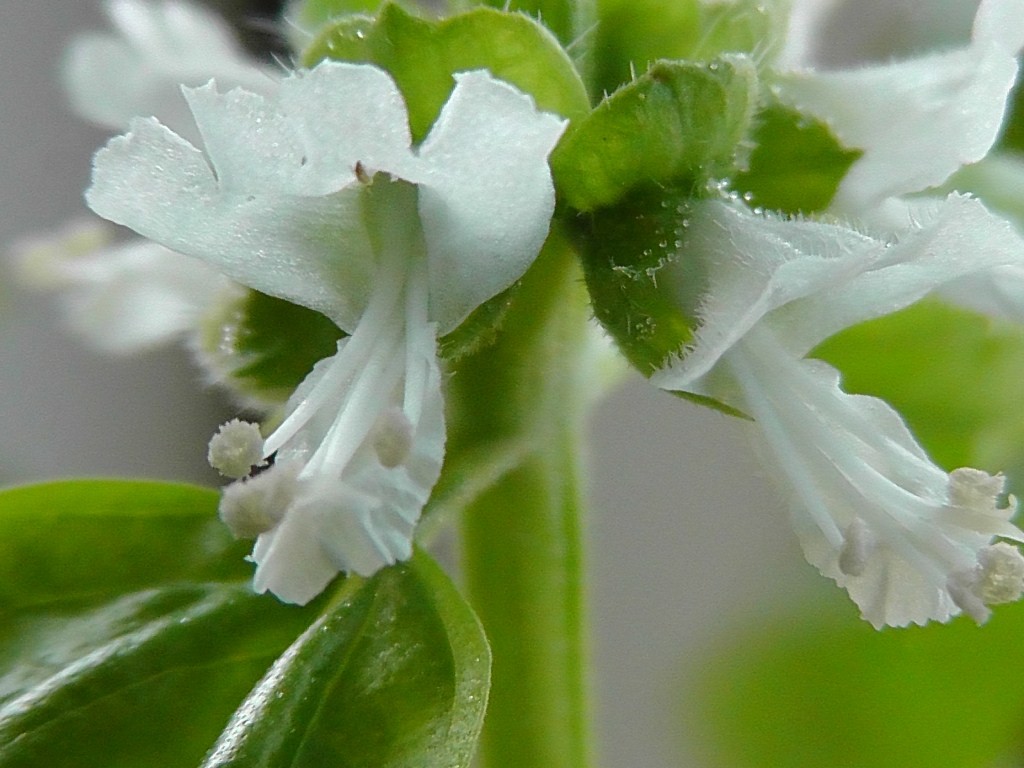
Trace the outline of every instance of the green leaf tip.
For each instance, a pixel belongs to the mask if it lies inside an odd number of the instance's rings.
[[[426,768],[466,768],[471,762],[486,706],[490,669],[489,649],[475,616],[440,569],[425,555],[418,552],[410,562],[385,569],[369,580],[350,579],[337,590],[319,617],[288,649],[244,701],[203,764],[203,768],[250,767],[291,768],[333,765],[345,768],[415,766]]]
[[[297,610],[251,592],[249,567],[243,560],[246,547],[235,542],[216,518],[217,493],[204,489],[161,482],[69,481],[16,488],[0,494],[0,767],[15,768],[44,765],[59,768],[122,765],[138,768],[194,768],[241,699],[267,667],[311,619],[317,609]]]
[[[851,164],[863,153],[842,147],[825,124],[780,105],[770,105],[758,114],[751,139],[754,146],[748,166],[733,176],[732,188],[754,206],[791,214],[809,214],[826,210]]]

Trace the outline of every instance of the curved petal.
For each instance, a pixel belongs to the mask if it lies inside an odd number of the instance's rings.
[[[202,153],[151,118],[133,122],[131,132],[110,141],[95,157],[92,184],[85,197],[94,212],[179,252],[205,261],[236,281],[260,291],[319,310],[339,322],[359,315],[367,298],[374,265],[372,248],[363,226],[359,184],[332,195],[313,198],[271,193],[244,195],[224,193]]]
[[[713,201],[696,206],[690,215],[680,269],[686,272],[685,279],[702,281],[701,304],[696,311],[702,322],[684,356],[653,376],[651,382],[663,388],[697,392],[698,383],[737,342],[779,307],[848,280],[884,255],[885,244],[848,228],[804,220],[790,220],[754,213],[742,205]]]
[[[724,359],[743,399],[742,408],[756,420],[763,456],[790,497],[793,524],[809,561],[847,590],[867,620],[877,627],[946,620],[963,609],[981,623],[990,613],[985,604],[1004,601],[977,588],[985,576],[987,553],[997,535],[1022,540],[1024,534],[1009,522],[1014,507],[998,505],[1004,481],[977,470],[961,469],[947,475],[922,450],[896,412],[880,399],[842,392],[838,371],[821,362],[790,357],[770,330],[761,328],[751,335]],[[1012,561],[1024,567],[1024,559],[1011,548]]]
[[[915,210],[926,219],[892,243],[872,238],[844,226],[763,216],[736,205],[716,201],[702,205],[691,216],[683,259],[700,264],[704,274],[703,304],[697,309],[701,322],[688,353],[651,377],[653,383],[664,388],[702,393],[701,379],[710,374],[721,358],[761,322],[771,326],[789,353],[800,358],[829,336],[851,325],[897,311],[944,287],[968,279],[990,286],[992,269],[1024,267],[1024,241],[1008,223],[988,211],[979,201],[956,194],[944,200]]]
[[[257,593],[271,592],[283,601],[303,605],[318,595],[337,574],[338,570],[328,555],[319,545],[320,527],[316,510],[304,504],[288,511],[279,525],[269,532],[260,535],[251,557],[257,564],[253,585]]]
[[[941,184],[960,167],[981,160],[993,145],[1000,130],[1008,96],[1017,78],[1016,57],[1024,43],[1024,4],[1019,0],[982,0],[975,17],[970,44],[955,50],[893,62],[825,73],[809,69],[781,73],[776,82],[776,93],[782,101],[827,123],[844,144],[865,151],[843,181],[832,204],[833,209],[857,214],[892,196],[915,192]],[[798,25],[804,13],[795,17]]]
[[[982,42],[960,50],[889,64],[835,72],[802,71],[782,74],[777,81],[777,95],[784,102],[827,123],[844,145],[864,151],[842,182],[831,207],[856,214],[888,197],[913,192],[941,184],[960,167],[985,157],[998,135],[1009,93],[1017,77],[1016,56],[994,42]]]
[[[438,323],[442,335],[456,327],[472,310],[516,281],[534,260],[547,235],[554,204],[554,190],[547,159],[567,123],[554,115],[538,111],[532,99],[482,70],[456,74],[456,86],[420,151],[420,160],[414,177],[406,177],[421,185],[419,206],[429,253],[430,318]]]
[[[981,286],[990,285],[994,269],[1011,268],[1016,275],[1024,265],[1024,240],[1008,222],[990,212],[978,200],[955,194],[941,201],[936,201],[929,216],[887,248],[884,257],[869,265],[846,281],[789,304],[773,313],[770,322],[793,354],[803,355],[836,332],[857,323],[897,311],[944,287],[965,279],[979,281]],[[986,297],[978,297],[978,303],[984,303]]]
[[[355,337],[340,345],[338,355],[320,362],[288,404],[292,412],[316,398],[316,389],[339,389],[329,400],[311,406],[319,411],[306,419],[299,433],[289,438],[277,457],[288,465],[305,464],[297,482],[297,490],[279,526],[260,536],[252,556],[257,566],[257,591],[269,590],[286,601],[303,604],[315,597],[338,572],[354,572],[367,577],[386,565],[411,557],[414,528],[439,476],[444,454],[444,410],[433,328],[428,327],[407,340],[407,346],[393,351],[406,367],[404,378],[394,390],[389,386],[371,388],[357,404],[345,397],[360,385],[343,375],[340,382],[333,381],[354,349]],[[384,461],[374,429],[355,430],[357,445],[334,467],[317,465],[317,457],[333,439],[348,441],[350,430],[337,430],[347,410],[356,409],[355,418],[380,423],[379,415],[390,405],[409,417],[408,451]],[[277,471],[276,465],[260,478]],[[362,369],[355,376],[368,375]]]
[[[299,71],[282,81],[278,97],[271,99],[239,89],[220,94],[212,83],[204,87],[185,91],[222,192],[282,193],[312,197],[331,194],[357,181],[356,164],[363,166],[365,176],[381,169],[401,176],[412,160],[405,104],[392,78],[376,67],[326,61],[309,71]]]

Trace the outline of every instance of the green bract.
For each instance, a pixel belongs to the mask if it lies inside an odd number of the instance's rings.
[[[719,180],[731,176],[742,155],[757,95],[757,79],[752,63],[743,56],[707,63],[659,62],[645,74],[607,99],[587,118],[572,125],[551,158],[556,185],[564,201],[581,212],[574,225],[596,314],[637,369],[650,374],[690,339],[694,319],[679,300],[680,291],[695,290],[666,279],[663,268],[677,262],[685,239],[687,201],[718,191]]]
[[[573,123],[550,158],[557,189],[567,203],[580,211],[591,211],[617,203],[633,190],[657,188],[689,191],[698,189],[704,182],[732,171],[738,146],[746,134],[757,98],[757,75],[749,58],[732,57],[703,64],[666,61],[656,63],[647,73],[603,101],[586,119]]]
[[[237,300],[226,305],[205,324],[199,343],[201,353],[211,369],[227,383],[233,391],[262,403],[283,403],[312,369],[316,362],[333,354],[338,340],[344,335],[336,325],[319,312],[255,291],[244,291]]]
[[[755,145],[750,157],[749,166],[733,177],[733,189],[742,194],[752,205],[791,214],[809,214],[824,210],[830,203],[840,182],[852,163],[860,156],[861,152],[843,148],[824,124],[785,107],[774,105],[759,112],[752,139]]]
[[[309,67],[324,59],[376,64],[390,73],[401,90],[407,106],[414,142],[423,139],[452,90],[454,73],[475,69],[487,69],[494,77],[512,84],[533,97],[539,108],[576,120],[590,109],[586,91],[567,54],[544,26],[525,15],[480,8],[439,21],[426,20],[412,16],[396,5],[386,5],[376,19],[351,16],[325,28],[303,54],[302,63]]]
[[[634,73],[642,73],[651,63],[660,59],[681,59],[707,61],[728,53],[751,53],[760,61],[770,60],[771,55],[781,44],[788,19],[788,2],[784,0],[736,0],[732,2],[708,2],[704,0],[600,0],[598,4],[599,21],[593,52],[596,62],[596,92],[603,90],[610,92],[634,78]]]
[[[317,767],[333,749],[344,753],[343,766],[423,765],[467,766],[483,716],[489,680],[489,654],[475,617],[440,570],[421,554],[409,565],[387,570],[370,581],[345,581],[335,595],[300,609],[252,593],[244,552],[215,517],[218,494],[204,489],[144,482],[85,481],[17,488],[0,496],[0,766],[194,768],[232,720],[205,765]],[[246,720],[263,695],[274,716],[257,721]],[[260,678],[290,643],[292,648],[260,683]]]

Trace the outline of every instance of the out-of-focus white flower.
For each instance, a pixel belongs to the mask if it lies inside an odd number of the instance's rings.
[[[62,78],[70,104],[81,117],[105,127],[120,131],[126,129],[132,118],[156,116],[168,127],[191,138],[194,132],[194,123],[180,90],[182,86],[199,86],[214,78],[224,87],[241,86],[253,91],[270,94],[275,90],[282,75],[280,70],[258,64],[241,50],[227,24],[217,14],[194,3],[181,0],[107,0],[104,7],[115,31],[107,33],[86,33],[78,36],[70,43],[62,68]]]
[[[72,222],[59,231],[26,239],[13,248],[15,276],[27,289],[57,291],[67,324],[92,346],[104,352],[133,353],[194,336],[208,310],[238,295],[240,289],[207,265],[139,237],[115,243],[112,228],[97,221]],[[175,0],[108,0],[104,6],[115,32],[79,34],[70,44],[61,71],[68,102],[79,116],[107,128],[124,131],[134,117],[153,116],[191,137],[196,126],[181,91],[182,85],[202,85],[214,77],[225,85],[241,85],[266,93],[275,92],[282,73],[254,62],[241,51],[226,23],[214,13],[194,3]]]
[[[14,245],[11,255],[16,279],[28,289],[59,292],[66,325],[96,348],[110,353],[132,354],[186,338],[199,326],[202,317],[211,305],[234,296],[240,290],[234,283],[200,261],[179,254],[139,237],[120,244],[113,243],[112,227],[99,220],[80,220],[51,235],[28,238]]]
[[[269,590],[288,602],[306,603],[340,570],[366,574],[411,555],[412,531],[440,471],[445,433],[435,338],[456,328],[474,308],[514,283],[532,263],[547,235],[555,197],[546,158],[566,126],[560,118],[538,111],[529,97],[482,71],[458,73],[454,89],[425,142],[413,148],[403,99],[391,77],[372,66],[325,62],[285,79],[274,99],[239,89],[220,94],[213,84],[185,92],[205,145],[203,152],[155,120],[139,120],[97,154],[88,202],[96,212],[166,246],[204,260],[243,285],[321,311],[351,335],[339,343],[337,355],[319,363],[288,402],[283,422],[269,435],[259,455],[276,457],[274,466],[251,479],[241,479],[225,493],[221,514],[240,533],[261,529],[254,551],[256,590]],[[234,457],[250,450],[251,433],[228,438],[220,434],[210,452]]]
[[[689,218],[684,265],[687,281],[701,281],[700,325],[691,348],[652,378],[660,387],[712,398],[753,417],[765,456],[792,497],[792,520],[808,560],[845,589],[875,627],[946,620],[963,610],[981,623],[989,616],[988,604],[1017,599],[1024,588],[1024,559],[1015,548],[993,542],[996,536],[1022,541],[1024,534],[1009,521],[1015,504],[1001,505],[1003,480],[966,467],[947,474],[930,460],[893,409],[877,398],[844,394],[837,372],[825,363],[804,357],[818,344],[844,327],[906,307],[949,281],[997,268],[1024,264],[1024,243],[1010,225],[991,214],[975,199],[954,195],[922,211],[919,224],[892,241],[879,240],[839,225],[761,216],[738,205],[715,201],[701,204]]]
[[[809,62],[806,42],[824,16],[818,2],[797,2],[789,45],[780,62],[786,70],[773,75],[773,89],[781,101],[826,123],[846,146],[864,151],[841,183],[831,208],[835,211],[860,217],[892,198],[940,185],[962,166],[981,160],[991,149],[1002,125],[1007,98],[1017,78],[1017,56],[1024,44],[1024,0],[983,0],[978,8],[969,43],[958,48],[895,61],[827,72]]]

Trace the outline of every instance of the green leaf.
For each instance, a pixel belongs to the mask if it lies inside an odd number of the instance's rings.
[[[824,124],[781,106],[772,106],[759,113],[752,139],[755,144],[748,168],[734,176],[732,188],[754,206],[794,214],[810,214],[827,208],[847,170],[862,153],[858,150],[849,150],[842,147]]]
[[[115,766],[127,768],[195,768],[207,753],[206,766],[468,766],[482,722],[489,686],[489,649],[474,615],[441,570],[424,554],[367,580],[343,580],[333,594],[301,609],[252,592],[246,545],[234,542],[215,516],[218,493],[197,488],[142,482],[85,481],[49,484],[0,492],[0,768]]]
[[[426,556],[419,552],[411,562],[383,570],[366,583],[352,578],[310,628],[289,648],[247,698],[204,763],[202,768],[320,768],[465,767],[470,764],[486,707],[490,664],[489,649],[475,616],[440,569]]]
[[[583,116],[590,109],[586,91],[569,57],[546,28],[523,14],[480,8],[439,21],[416,18],[395,5],[384,6],[377,20],[363,17],[345,19],[326,28],[302,55],[303,65],[310,66],[323,59],[374,63],[390,72],[405,97],[413,138],[418,142],[425,137],[454,86],[453,74],[460,71],[482,69],[532,95],[539,108],[573,119]]]
[[[720,768],[894,768],[974,768],[978,766],[1019,765],[1024,754],[1021,735],[1024,722],[1024,667],[1016,663],[1024,630],[1024,603],[997,608],[994,618],[982,629],[963,617],[949,624],[878,632],[856,617],[856,611],[816,610],[746,627],[738,636],[718,639],[712,659],[703,659],[698,699],[688,703],[689,715],[712,751],[701,764]]]
[[[201,335],[200,347],[209,368],[219,376],[222,383],[243,395],[259,402],[277,403],[285,401],[318,361],[335,354],[337,341],[346,334],[320,312],[254,291],[246,291],[237,301],[226,304],[217,316],[207,321]]]
[[[666,188],[692,190],[708,179],[733,168],[740,145],[747,132],[757,97],[757,77],[751,61],[743,56],[704,64],[665,61],[656,63],[645,75],[613,94],[583,120],[572,124],[552,155],[551,164],[560,195],[573,207],[583,212],[610,206],[637,189]]]
[[[967,465],[1007,474],[1011,490],[1019,495],[1024,489],[1024,411],[1021,407],[1024,364],[1024,332],[1019,325],[1003,323],[935,301],[925,301],[892,315],[858,325],[831,338],[812,353],[842,370],[844,390],[881,397],[899,411],[932,458],[947,470]]]
[[[705,0],[598,0],[598,25],[593,51],[595,59],[596,91],[612,92],[659,59],[683,59],[693,61],[708,61],[728,53],[750,53],[759,61],[770,60],[773,53],[782,43],[786,30],[789,3],[785,0],[734,0],[730,2],[709,2]]]
[[[309,623],[312,611],[283,606],[272,598],[254,596],[249,585],[251,568],[243,559],[248,547],[234,542],[216,518],[217,493],[193,487],[141,482],[80,481],[19,488],[0,493],[0,764],[1,768],[114,766],[195,767],[242,698],[278,654]]]

